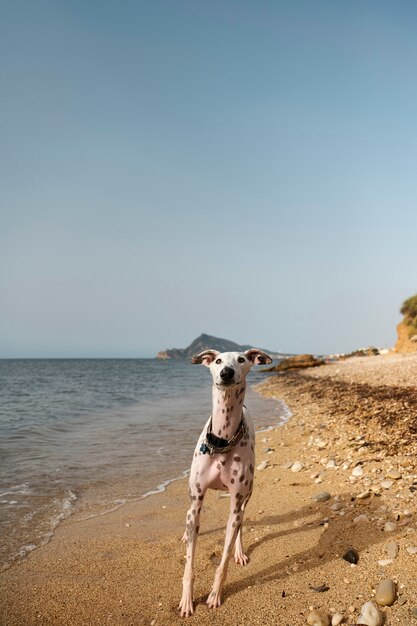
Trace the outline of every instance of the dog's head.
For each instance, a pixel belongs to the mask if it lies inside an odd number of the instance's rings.
[[[225,352],[221,353],[215,350],[206,350],[193,357],[191,361],[194,364],[202,364],[210,368],[214,384],[223,387],[241,384],[245,379],[252,366],[260,364],[268,364],[272,362],[272,358],[264,352],[258,349],[250,349],[244,352]]]

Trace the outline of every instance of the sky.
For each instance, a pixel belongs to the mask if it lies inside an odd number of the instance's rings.
[[[287,352],[336,353],[371,345],[386,347],[394,345],[401,302],[417,292],[417,4],[411,1],[257,0],[138,0],[110,1],[2,0],[0,4],[0,357],[151,357],[165,348],[185,347],[202,332],[244,343]]]

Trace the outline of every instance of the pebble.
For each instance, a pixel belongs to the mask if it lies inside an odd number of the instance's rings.
[[[336,502],[331,506],[331,510],[334,511],[339,511],[343,509],[343,504],[340,502]]]
[[[344,616],[340,613],[335,613],[332,617],[331,622],[331,626],[339,626],[342,622],[344,618]]]
[[[397,556],[399,551],[399,547],[397,543],[395,542],[390,542],[385,546],[385,550],[390,560],[391,559],[395,559]]]
[[[334,459],[331,459],[327,462],[326,467],[326,468],[333,469],[337,468],[337,465],[335,460]]]
[[[417,619],[417,608],[413,608],[412,607],[411,612],[413,616],[413,617]]]
[[[358,624],[369,626],[381,626],[383,623],[383,617],[377,606],[372,602],[368,601],[361,607],[361,611],[357,623]]]
[[[317,609],[319,610],[314,610],[310,612],[307,618],[307,624],[310,626],[330,626],[329,618],[326,612],[322,609]]]
[[[398,480],[402,478],[402,474],[396,470],[391,470],[386,473],[386,477],[393,480]]]
[[[359,560],[359,556],[358,552],[354,549],[350,547],[345,553],[342,558],[346,561],[352,564],[357,564]]]
[[[392,532],[396,530],[397,526],[394,522],[389,521],[385,523],[384,528],[383,527],[384,532]]]
[[[380,559],[382,560],[378,560],[378,565],[382,566],[383,567],[387,566],[393,563],[393,559]]]
[[[406,550],[410,555],[414,555],[417,554],[417,547],[413,547],[415,546],[411,547],[407,547]]]
[[[364,472],[362,467],[361,465],[356,465],[352,471],[352,475],[356,477],[362,476]]]
[[[259,471],[261,471],[265,469],[269,466],[269,462],[268,460],[264,460],[258,465],[256,469]]]
[[[370,497],[370,492],[369,490],[365,490],[356,496],[357,499],[365,499],[369,497]]]
[[[331,494],[329,492],[325,491],[321,491],[314,495],[311,499],[315,500],[317,502],[324,502],[330,499],[331,498]]]
[[[394,483],[392,480],[385,480],[381,482],[381,487],[383,487],[385,489],[390,489]]]
[[[363,523],[369,522],[369,519],[367,515],[365,514],[361,514],[353,519],[353,522],[354,524]]]
[[[291,468],[290,468],[292,472],[297,473],[301,471],[304,467],[304,465],[299,461],[297,461],[292,464]]]
[[[383,579],[379,584],[376,591],[375,598],[376,602],[381,606],[390,606],[395,603],[396,595],[396,586],[393,580],[389,579]]]

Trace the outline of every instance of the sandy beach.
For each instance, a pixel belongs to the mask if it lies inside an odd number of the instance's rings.
[[[356,625],[361,605],[375,596],[375,589],[385,577],[396,582],[396,600],[392,606],[381,608],[387,626],[417,624],[412,609],[417,609],[417,402],[417,354],[353,358],[308,370],[270,378],[259,386],[263,394],[284,399],[293,414],[286,424],[257,436],[257,466],[267,460],[267,468],[256,471],[254,493],[245,515],[244,544],[251,560],[246,568],[230,563],[222,607],[212,612],[204,606],[222,550],[229,499],[210,491],[204,504],[196,558],[195,614],[185,622],[196,624],[301,626],[307,623],[307,617],[313,609],[323,609],[328,616],[341,612],[345,624]],[[186,480],[172,483],[165,492],[125,506],[112,513],[78,522],[70,518],[60,526],[50,543],[34,551],[27,559],[1,572],[1,625],[13,626],[46,625],[172,625],[185,623],[177,614],[184,560],[184,547],[181,540],[188,501]],[[342,558],[349,548],[356,550],[360,558],[355,566]],[[397,556],[387,551],[386,544],[397,544]]]

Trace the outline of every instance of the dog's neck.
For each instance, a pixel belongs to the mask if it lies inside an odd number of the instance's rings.
[[[212,433],[217,436],[225,439],[229,439],[233,436],[237,429],[241,420],[246,387],[245,381],[237,385],[233,385],[229,387],[220,388],[214,384],[212,390],[213,407],[212,416]]]

